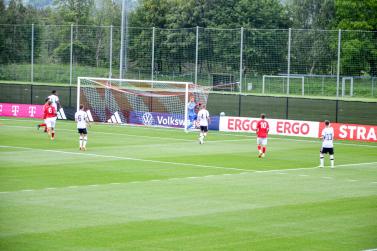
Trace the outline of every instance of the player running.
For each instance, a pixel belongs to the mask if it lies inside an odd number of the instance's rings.
[[[334,168],[334,149],[333,144],[334,134],[334,130],[330,125],[330,121],[326,120],[325,121],[325,127],[322,131],[321,136],[322,142],[322,146],[320,152],[320,165],[319,167],[323,168],[324,166],[324,154],[329,153],[330,159],[331,168]]]
[[[257,123],[257,127],[256,131],[257,135],[257,146],[259,154],[258,156],[259,158],[263,158],[265,156],[266,150],[267,140],[269,129],[269,124],[265,119],[265,114],[262,113],[261,116],[261,121],[260,119]]]
[[[77,123],[77,127],[79,135],[80,133],[80,138],[79,142],[80,146],[80,150],[86,151],[87,137],[87,125],[91,126],[90,125],[89,120],[87,113],[84,110],[84,106],[81,104],[79,108],[81,109],[75,113],[75,120]]]
[[[56,110],[54,106],[52,106],[52,102],[50,100],[47,102],[47,106],[44,107],[44,113],[45,121],[47,128],[48,135],[51,136],[51,140],[54,140],[55,136],[55,132],[54,130],[56,122],[57,116]]]
[[[208,110],[206,110],[206,108],[205,104],[202,104],[200,109],[197,115],[198,122],[199,122],[200,129],[199,142],[200,144],[204,144],[204,139],[207,135],[208,129],[208,124],[210,124],[210,118]]]
[[[45,133],[47,132],[47,128],[46,121],[45,112],[43,116],[44,123],[39,124],[38,123],[37,128],[39,131],[40,127],[44,127],[44,131]],[[47,108],[48,104],[49,98],[46,98],[45,100],[45,104],[44,104],[42,109],[44,113],[46,106]]]

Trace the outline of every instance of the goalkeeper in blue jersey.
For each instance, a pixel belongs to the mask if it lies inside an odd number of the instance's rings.
[[[195,98],[196,97],[192,96],[190,97],[190,101],[187,106],[188,112],[188,118],[189,120],[188,129],[194,129],[195,127],[195,123],[197,119],[197,115],[196,110],[197,104],[195,102]]]

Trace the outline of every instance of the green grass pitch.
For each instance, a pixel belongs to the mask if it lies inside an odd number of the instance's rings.
[[[78,136],[74,122],[57,121],[56,141],[49,140],[44,132],[36,130],[37,120],[16,120],[2,118],[0,122],[0,250],[160,250],[236,250],[364,250],[377,248],[377,145],[357,142],[335,142],[335,169],[328,168],[328,155],[326,159],[327,168],[318,169],[320,141],[313,139],[282,137],[269,137],[267,158],[257,159],[255,135],[210,132],[205,145],[198,145],[197,133],[185,133],[181,130],[95,124],[89,130],[87,152],[78,151]]]

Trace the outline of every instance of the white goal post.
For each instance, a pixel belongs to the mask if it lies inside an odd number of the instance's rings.
[[[208,91],[204,88],[191,82],[165,81],[102,78],[90,77],[78,77],[77,86],[77,111],[82,103],[93,121],[107,123],[132,124],[150,126],[181,128],[187,131],[191,123],[188,119],[188,103],[190,97],[194,97],[196,103],[207,104]]]
[[[262,86],[262,93],[265,94],[266,78],[277,78],[288,79],[288,76],[286,75],[263,75]],[[303,97],[305,93],[305,85],[304,87],[305,81],[305,77],[303,76],[289,76],[289,79],[301,79],[301,93]],[[290,86],[289,85],[289,81],[287,81],[287,87],[286,94],[289,95],[289,90]]]
[[[342,87],[341,94],[342,92],[342,97],[346,96],[346,81],[349,80],[350,82],[349,94],[352,98],[353,94],[354,81],[353,77],[342,77]]]

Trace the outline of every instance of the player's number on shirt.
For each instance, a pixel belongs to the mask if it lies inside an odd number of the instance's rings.
[[[260,127],[264,129],[267,128],[267,123],[265,122],[261,122]]]
[[[333,135],[331,134],[327,134],[327,133],[323,136],[324,140],[332,140],[333,139]]]
[[[77,120],[80,121],[82,121],[81,115],[78,115],[78,116]]]
[[[52,108],[48,108],[48,113],[52,114],[50,113],[52,113]]]

